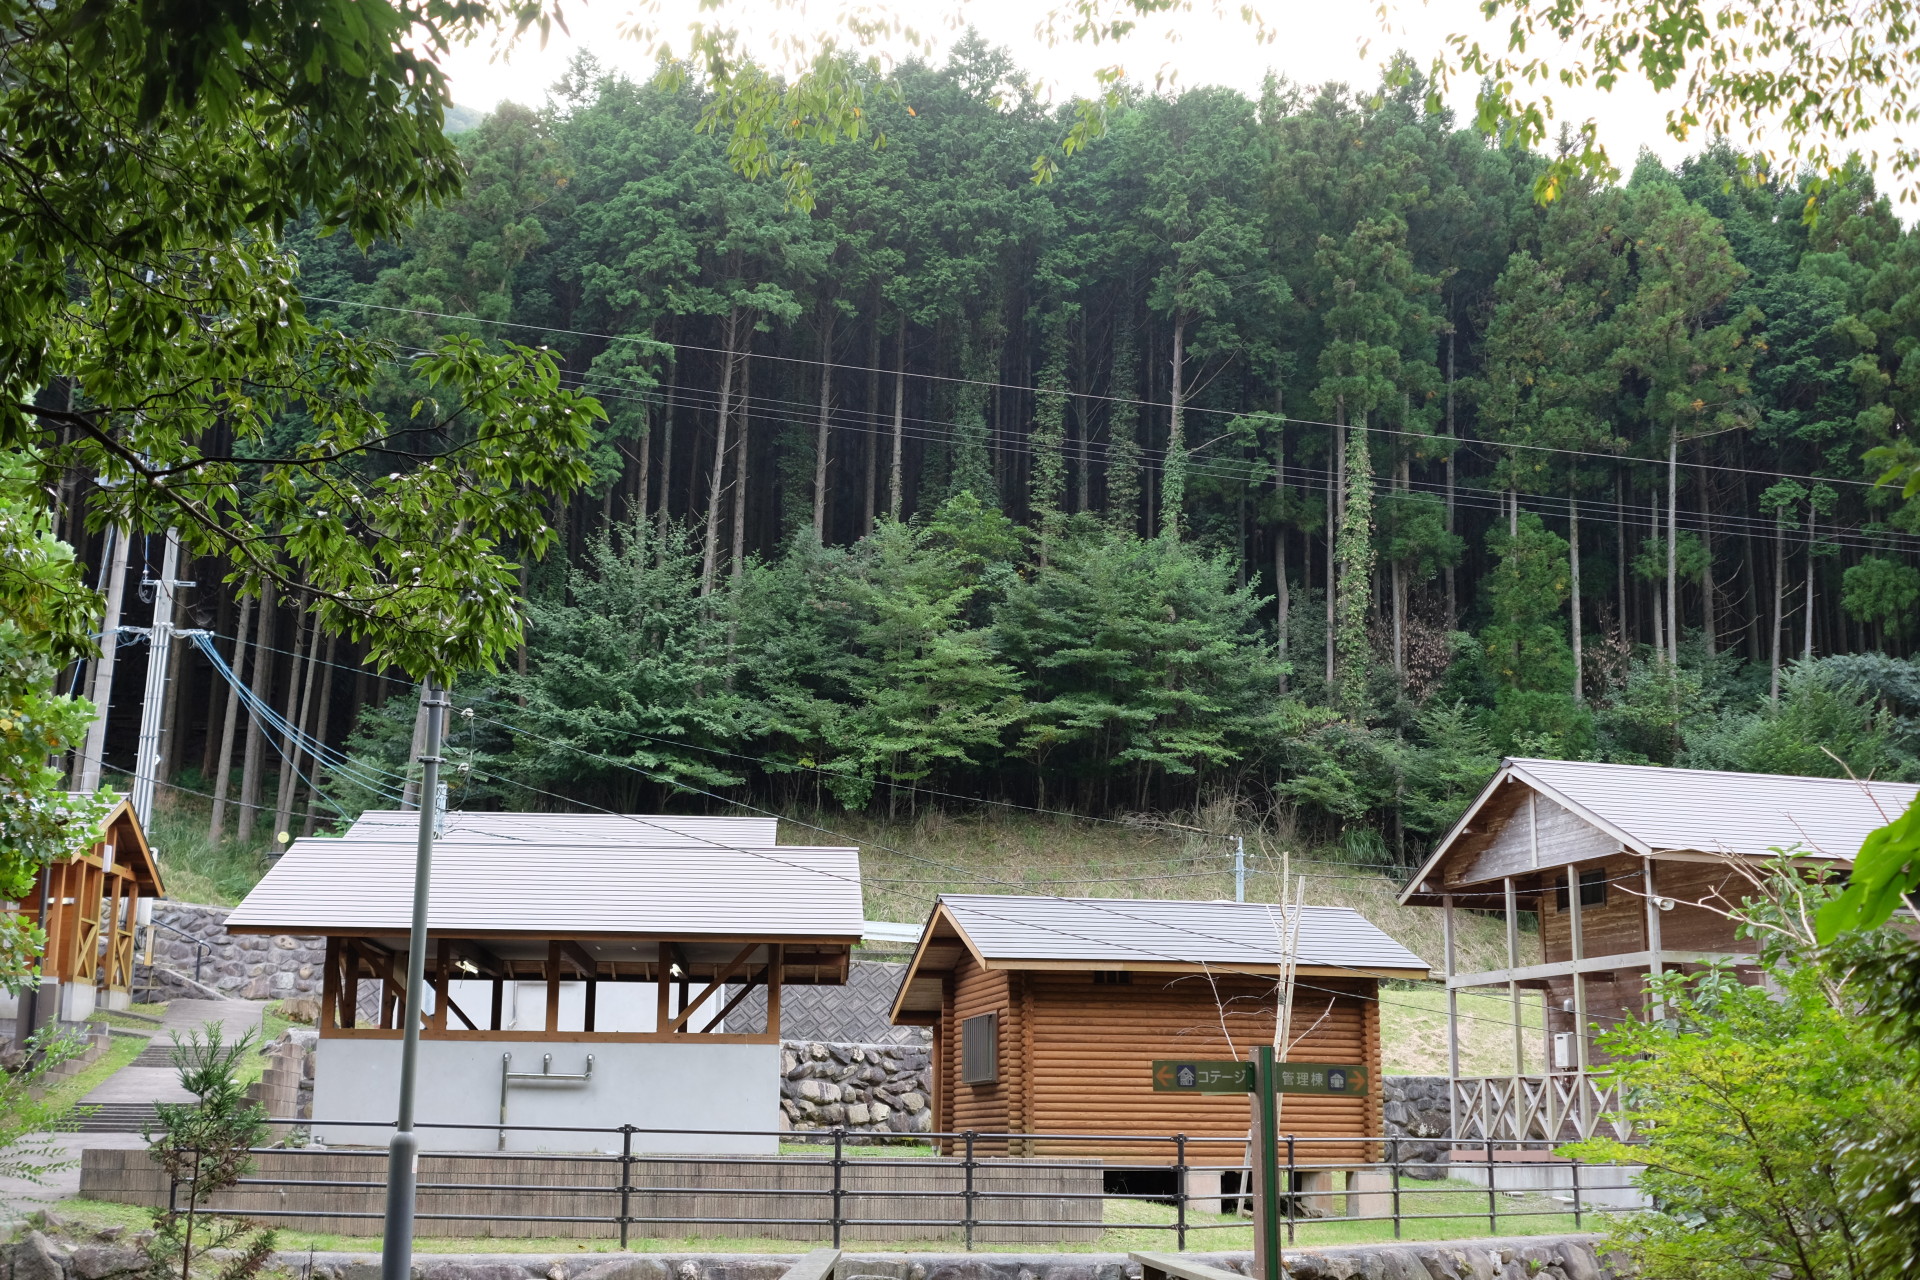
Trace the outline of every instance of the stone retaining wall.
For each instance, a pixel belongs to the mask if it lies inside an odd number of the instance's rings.
[[[782,1126],[798,1130],[844,1129],[873,1133],[926,1133],[932,1130],[930,1050],[925,1046],[896,1044],[862,1044],[792,1040],[783,1042],[781,1096]]]
[[[133,985],[148,999],[200,998],[205,995],[174,976],[194,977],[198,957],[199,983],[225,996],[252,999],[279,999],[298,996],[317,998],[321,988],[325,953],[323,940],[315,937],[232,935],[224,927],[230,908],[161,900],[154,905],[156,925],[153,943],[154,965],[138,964]]]
[[[1570,1235],[1291,1249],[1285,1256],[1286,1272],[1296,1280],[1627,1280],[1631,1272],[1602,1250],[1595,1235]],[[412,1276],[419,1280],[780,1280],[799,1254],[614,1254],[582,1252],[559,1254],[416,1255]],[[837,1280],[872,1277],[876,1280],[1140,1280],[1141,1267],[1124,1254],[919,1253],[846,1252],[833,1271]],[[137,1280],[151,1267],[141,1250],[149,1233],[130,1234],[116,1228],[78,1237],[58,1232],[58,1220],[39,1213],[32,1228],[3,1251],[10,1280]],[[308,1280],[380,1280],[380,1259],[376,1253],[300,1252],[276,1254],[267,1271]],[[1195,1254],[1186,1257],[1243,1275],[1251,1273],[1252,1257],[1245,1253]]]
[[[1449,1080],[1443,1076],[1386,1076],[1382,1081],[1385,1136],[1406,1139],[1400,1149],[1400,1158],[1409,1164],[1406,1173],[1415,1178],[1436,1178],[1444,1176],[1451,1145],[1449,1091]]]

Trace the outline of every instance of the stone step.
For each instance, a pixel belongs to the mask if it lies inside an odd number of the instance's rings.
[[[83,1109],[88,1113],[78,1118],[78,1132],[140,1132],[147,1126],[157,1122],[157,1113],[152,1102],[112,1102],[85,1105]]]

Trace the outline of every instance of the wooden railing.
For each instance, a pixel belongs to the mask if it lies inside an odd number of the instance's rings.
[[[1619,1086],[1587,1072],[1559,1072],[1542,1075],[1463,1077],[1452,1081],[1455,1139],[1487,1141],[1570,1141],[1592,1137],[1597,1132],[1631,1141],[1631,1124],[1620,1115]]]

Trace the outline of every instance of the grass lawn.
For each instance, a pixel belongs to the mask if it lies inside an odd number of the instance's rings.
[[[60,1079],[49,1088],[45,1096],[46,1101],[64,1113],[115,1072],[132,1062],[146,1046],[146,1042],[132,1037],[113,1037],[105,1054],[78,1074]]]
[[[1487,1192],[1460,1181],[1421,1182],[1403,1181],[1403,1213],[1428,1216],[1403,1219],[1400,1239],[1421,1241],[1559,1233],[1576,1230],[1572,1214],[1544,1195],[1496,1194],[1497,1225],[1489,1227]],[[977,1252],[1120,1253],[1136,1250],[1173,1251],[1175,1208],[1146,1200],[1108,1200],[1103,1209],[1104,1230],[1096,1241],[1058,1244],[980,1244]],[[617,1239],[418,1237],[415,1248],[423,1254],[619,1252]],[[742,1236],[635,1237],[629,1252],[799,1253],[816,1246],[811,1242]],[[1304,1246],[1386,1242],[1395,1239],[1392,1221],[1351,1222],[1337,1219],[1296,1221],[1292,1243]],[[1193,1252],[1251,1250],[1253,1228],[1243,1217],[1189,1212],[1187,1247]],[[56,1206],[58,1217],[91,1227],[148,1225],[152,1212],[130,1206],[73,1199]],[[381,1238],[280,1230],[277,1245],[284,1252],[325,1251],[379,1253]],[[856,1226],[847,1228],[844,1244],[850,1251],[958,1251],[962,1246],[957,1231],[947,1238],[909,1241],[862,1242]],[[1598,1215],[1587,1215],[1586,1227],[1593,1230]]]
[[[1383,983],[1380,991],[1383,1064],[1386,1074],[1447,1074],[1447,991],[1436,984]],[[1462,1075],[1507,1075],[1513,1071],[1513,1007],[1506,992],[1460,991],[1459,996],[1461,1053]],[[1544,1071],[1543,1002],[1539,992],[1523,992],[1521,1007],[1522,1043],[1528,1072]]]

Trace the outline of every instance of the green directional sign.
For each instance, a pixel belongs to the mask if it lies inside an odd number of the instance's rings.
[[[1152,1065],[1153,1091],[1211,1094],[1251,1093],[1255,1090],[1254,1069],[1252,1062],[1212,1060],[1155,1060]],[[1366,1096],[1370,1077],[1365,1067],[1351,1064],[1281,1063],[1274,1067],[1274,1087],[1276,1093],[1336,1096]]]
[[[1364,1066],[1345,1064],[1277,1063],[1274,1068],[1276,1093],[1345,1096],[1366,1096],[1368,1089],[1368,1073]]]
[[[1225,1060],[1201,1061],[1155,1060],[1152,1065],[1153,1091],[1212,1094],[1252,1092],[1254,1087],[1254,1068],[1251,1062]]]

